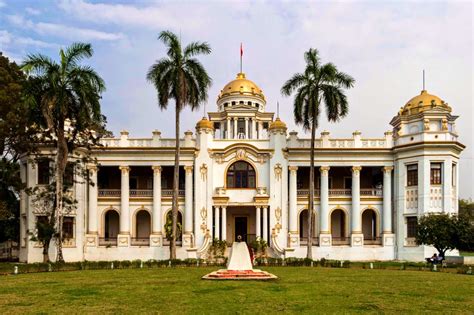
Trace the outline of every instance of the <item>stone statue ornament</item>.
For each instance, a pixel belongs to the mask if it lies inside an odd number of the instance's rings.
[[[241,235],[237,235],[237,242],[233,243],[229,257],[227,268],[212,272],[202,277],[205,280],[268,280],[277,279],[276,275],[257,269],[253,269],[252,262],[249,250],[247,243],[243,239]]]

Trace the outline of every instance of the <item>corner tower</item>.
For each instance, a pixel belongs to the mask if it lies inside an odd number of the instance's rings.
[[[395,220],[396,224],[398,251],[398,259],[420,260],[433,254],[433,248],[426,246],[417,246],[415,239],[417,219],[428,213],[458,213],[458,174],[459,156],[465,146],[458,142],[455,121],[458,117],[451,114],[452,108],[439,97],[422,90],[420,94],[410,99],[392,120],[394,140],[395,182],[394,189],[396,216]]]

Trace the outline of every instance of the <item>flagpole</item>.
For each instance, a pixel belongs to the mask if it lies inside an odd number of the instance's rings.
[[[242,64],[243,48],[242,44],[241,42],[240,49],[240,73],[242,73]]]

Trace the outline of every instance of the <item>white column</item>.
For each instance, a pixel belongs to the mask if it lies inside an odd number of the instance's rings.
[[[446,159],[442,165],[442,182],[443,190],[442,188],[443,202],[443,208],[444,212],[448,213],[452,213],[453,211],[452,198],[452,163],[451,159]]]
[[[263,131],[263,125],[262,121],[258,121],[258,139],[262,139],[263,138],[263,134],[261,133],[263,133],[262,129]]]
[[[185,207],[184,234],[188,234],[192,233],[192,225],[193,203],[193,166],[185,166]]]
[[[161,234],[162,232],[161,204],[161,166],[153,166],[153,198],[152,221],[152,234]]]
[[[120,234],[130,234],[130,220],[129,197],[129,175],[130,167],[126,166],[120,166],[119,168],[121,171],[121,200],[120,223]]]
[[[220,207],[218,206],[217,205],[214,209],[215,223],[215,231],[214,238],[216,238],[220,239],[219,232],[220,232],[219,215],[219,211]]]
[[[225,139],[224,128],[224,121],[221,121],[220,124],[220,139]]]
[[[268,242],[268,208],[267,206],[263,206],[263,230],[262,228],[263,239]]]
[[[98,214],[97,216],[98,211],[97,207],[98,193],[98,186],[97,175],[98,169],[96,165],[91,165],[89,168],[89,179],[91,183],[88,187],[89,187],[89,204],[88,202],[89,210],[88,219],[89,223],[88,226],[88,230],[89,234],[98,234]]]
[[[321,207],[320,216],[320,234],[330,234],[329,221],[329,184],[328,175],[330,168],[329,166],[321,166],[320,169],[321,176],[320,191],[320,209]]]
[[[231,120],[228,116],[227,121],[227,132],[226,137],[227,139],[231,139]]]
[[[233,134],[234,138],[233,136],[234,139],[238,139],[238,118],[236,117],[234,117],[234,136]]]
[[[298,234],[297,221],[297,172],[298,166],[289,166],[288,168],[290,172],[289,198],[289,234]]]
[[[360,172],[362,168],[359,166],[353,166],[352,169],[352,208],[351,215],[352,213],[351,219],[352,223],[351,225],[352,229],[351,234],[361,234],[362,232],[361,224],[360,203]]]
[[[245,119],[245,139],[250,139],[249,128],[249,119],[247,116]]]
[[[422,157],[422,160],[419,161],[418,166],[418,214],[421,215],[430,212],[430,173],[431,165],[430,160],[426,157]]]
[[[256,208],[256,238],[259,239],[257,238],[261,237],[261,208],[262,207],[258,206]]]
[[[393,166],[388,166],[383,168],[383,218],[382,223],[383,221],[383,234],[392,234],[392,210],[391,181],[391,173],[393,169]]]
[[[256,134],[256,129],[255,118],[251,118],[251,138],[253,139],[257,139]]]
[[[221,229],[222,233],[222,240],[227,241],[227,232],[226,227],[227,229],[226,209],[226,206],[222,206],[224,207],[221,207],[222,211],[222,225]]]

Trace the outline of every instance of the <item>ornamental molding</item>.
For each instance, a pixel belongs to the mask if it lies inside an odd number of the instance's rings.
[[[204,181],[208,180],[207,179],[208,168],[206,164],[204,163],[203,163],[200,168],[201,179]]]
[[[278,163],[274,166],[274,170],[275,178],[277,181],[281,180],[282,174],[282,167],[280,163]]]
[[[208,151],[210,156],[216,163],[221,164],[231,160],[248,160],[253,162],[262,164],[269,160],[272,156],[274,150],[270,149],[259,149],[251,144],[247,144],[237,143],[238,144],[233,144],[223,149],[209,149]]]

